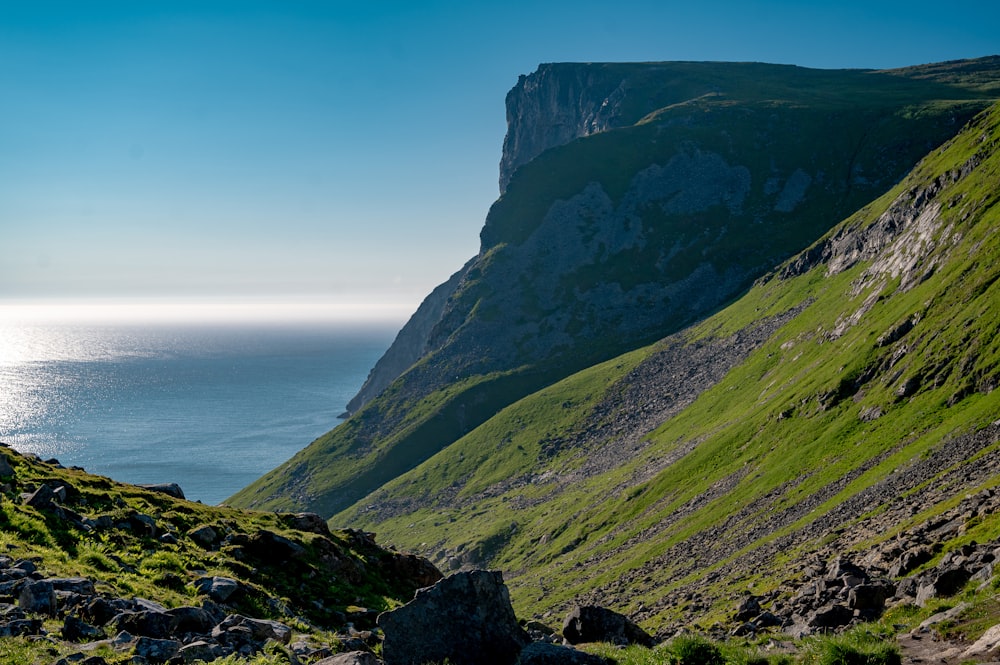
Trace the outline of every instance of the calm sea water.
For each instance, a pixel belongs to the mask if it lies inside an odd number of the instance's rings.
[[[181,326],[8,325],[0,328],[0,440],[16,449],[122,481],[134,483],[178,482],[189,499],[218,504],[338,424],[347,401],[358,391],[372,366],[390,344],[397,327],[331,324],[272,326],[261,325]]]

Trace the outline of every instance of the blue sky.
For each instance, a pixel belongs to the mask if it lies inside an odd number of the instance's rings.
[[[540,61],[754,60],[818,67],[891,67],[1000,53],[1000,9],[988,2],[845,2],[810,5],[800,2],[469,2],[157,2],[0,2],[0,300],[124,298],[139,300],[299,301],[400,304],[410,308],[477,251],[479,230],[497,191],[497,168],[505,127],[504,96],[520,75],[532,72]]]

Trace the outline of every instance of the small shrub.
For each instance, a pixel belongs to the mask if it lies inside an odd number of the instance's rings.
[[[674,665],[724,665],[725,660],[721,651],[717,645],[702,637],[685,635],[674,638],[667,647],[668,662]]]
[[[106,553],[106,547],[102,544],[89,543],[83,542],[78,549],[78,557],[81,562],[97,571],[106,572],[110,572],[118,570],[118,566]]]
[[[819,638],[810,643],[804,654],[803,662],[815,665],[901,665],[901,656],[898,646],[887,636],[859,628],[841,635]]]

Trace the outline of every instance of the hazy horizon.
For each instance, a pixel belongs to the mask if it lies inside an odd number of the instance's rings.
[[[190,300],[68,299],[0,299],[0,325],[93,324],[252,324],[297,325],[315,323],[334,323],[348,325],[384,325],[401,326],[415,310],[417,305],[410,303],[345,303],[309,301],[290,302],[270,301],[227,301],[219,299]]]
[[[253,0],[237,5],[215,2],[136,3],[99,1],[6,3],[0,9],[0,146],[0,308],[25,300],[67,304],[119,299],[134,302],[316,302],[353,312],[413,309],[479,250],[479,231],[498,193],[498,168],[506,125],[504,98],[517,79],[544,62],[711,60],[771,62],[823,68],[887,68],[1000,53],[1000,8],[959,0],[943,11],[939,4],[906,2],[805,5],[787,0],[754,3],[629,1],[609,7],[592,1],[541,3],[293,3]]]

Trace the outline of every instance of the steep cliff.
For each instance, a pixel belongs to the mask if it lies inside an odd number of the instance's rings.
[[[500,167],[500,192],[505,192],[515,170],[550,148],[565,144],[574,139],[603,131],[628,121],[621,117],[620,108],[626,89],[626,80],[613,64],[584,67],[571,64],[542,64],[533,74],[520,76],[517,83],[506,96],[506,112],[508,131],[504,141]]]
[[[834,599],[806,583],[841,556],[878,571],[910,612],[919,580],[912,573],[914,549],[941,569],[960,564],[977,541],[995,549],[1000,517],[996,510],[1000,465],[1000,106],[992,106],[944,146],[930,152],[903,182],[847,218],[814,244],[760,280],[743,296],[705,320],[650,345],[579,372],[504,409],[455,443],[333,518],[374,530],[395,543],[419,548],[445,568],[481,566],[505,569],[516,607],[539,614],[586,602],[613,606],[666,635],[685,627],[727,622],[748,589],[768,601],[767,609],[787,624],[804,620],[805,596],[847,607],[846,588]]]
[[[552,99],[592,79],[600,84],[592,99],[605,100],[620,87],[614,111],[601,116],[577,94],[566,117],[589,118],[582,123],[594,129],[597,116],[623,125],[551,147],[516,169],[503,196],[492,206],[483,229],[481,253],[442,292],[448,299],[426,308],[414,330],[390,352],[404,359],[379,376],[383,385],[415,352],[423,355],[346,422],[231,500],[239,504],[336,513],[440,451],[513,402],[576,371],[674,332],[733,298],[774,265],[810,244],[833,224],[893,186],[921,156],[953,134],[962,123],[987,104],[990,92],[962,82],[966,69],[982,76],[982,62],[946,66],[947,77],[864,71],[829,71],[756,64],[684,63],[548,66],[539,82],[558,74],[555,96],[536,90],[538,99]],[[530,135],[517,121],[510,134]]]
[[[446,304],[470,266],[472,261],[436,288],[425,299],[397,335],[389,349],[376,363],[359,392],[347,404],[347,415],[354,413],[376,396],[415,363],[428,351],[427,344],[433,329],[440,320]]]

